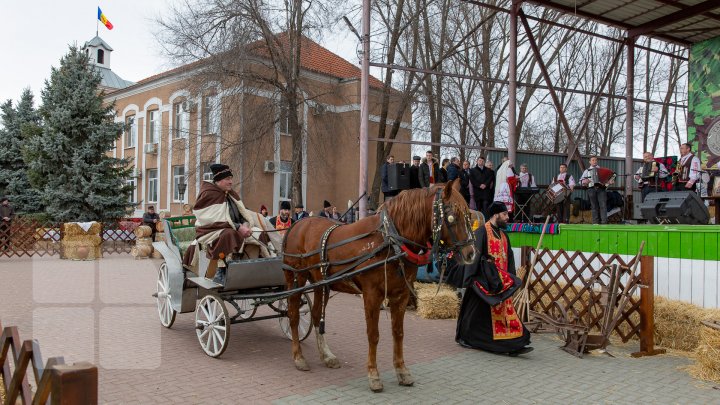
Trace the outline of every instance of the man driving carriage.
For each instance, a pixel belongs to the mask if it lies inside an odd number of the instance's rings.
[[[187,250],[183,259],[183,264],[196,271],[199,259],[198,250],[204,251],[211,260],[206,273],[206,277],[214,277],[214,281],[223,284],[227,265],[227,260],[245,258],[272,257],[277,255],[278,241],[274,240],[270,244],[268,238],[279,239],[273,232],[269,234],[264,231],[273,229],[267,219],[245,207],[237,192],[233,190],[233,175],[228,165],[214,164],[210,166],[213,176],[212,181],[208,180],[202,182],[193,211],[196,218],[195,226],[196,238]]]

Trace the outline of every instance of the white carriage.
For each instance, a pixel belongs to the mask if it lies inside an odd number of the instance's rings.
[[[160,323],[167,328],[171,328],[178,313],[195,312],[195,328],[200,345],[207,355],[214,357],[221,356],[228,346],[231,325],[259,320],[278,319],[283,333],[288,339],[292,339],[287,312],[285,277],[282,268],[282,257],[228,261],[224,284],[218,284],[205,277],[210,260],[201,252],[197,275],[182,266],[182,256],[195,237],[194,217],[176,217],[164,219],[164,241],[153,243],[154,248],[162,254],[164,261],[158,270],[157,291],[153,295],[156,299]],[[299,330],[300,339],[304,340],[310,333],[312,326],[310,311],[311,304],[308,294],[302,293]],[[260,306],[267,306],[272,310],[269,315],[256,315]]]

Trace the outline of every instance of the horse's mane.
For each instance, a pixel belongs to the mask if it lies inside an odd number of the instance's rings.
[[[432,196],[435,192],[434,188],[409,189],[402,192],[400,194],[384,204],[399,233],[405,237],[417,243],[422,244],[429,239],[431,232],[431,227],[432,215],[430,211],[432,202],[428,197]]]

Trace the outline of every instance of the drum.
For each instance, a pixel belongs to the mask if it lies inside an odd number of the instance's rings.
[[[565,200],[565,199],[569,193],[569,189],[566,185],[562,183],[558,182],[551,184],[546,194],[546,196],[552,204],[558,204]]]

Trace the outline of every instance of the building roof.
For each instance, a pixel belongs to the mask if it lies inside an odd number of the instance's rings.
[[[103,39],[98,36],[95,36],[94,38],[84,44],[83,48],[90,46],[101,46],[105,48],[105,49],[109,51],[113,51],[113,48],[108,45]]]
[[[351,80],[355,79],[359,80],[361,76],[361,72],[360,68],[324,47],[307,38],[303,37],[301,56],[301,68],[305,70],[332,77],[341,80]],[[178,67],[141,80],[133,85],[139,86],[178,74],[189,72],[205,64],[207,60],[206,59],[183,65]],[[258,41],[248,45],[247,47],[251,53],[262,58],[267,57],[268,53],[263,42]],[[370,76],[370,86],[376,88],[382,88],[384,84],[377,78]],[[279,34],[280,41],[286,44],[283,40],[286,36]]]
[[[641,35],[658,38],[667,41],[680,44],[688,47],[695,43],[720,36],[720,2],[716,0],[528,0],[529,2],[562,11],[568,14],[597,21],[626,30],[629,37],[636,37]]]
[[[125,80],[120,77],[110,69],[108,68],[97,65],[93,65],[100,73],[102,80],[100,85],[108,88],[117,89],[122,89],[133,85],[136,83],[129,81]]]

